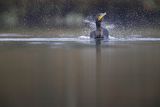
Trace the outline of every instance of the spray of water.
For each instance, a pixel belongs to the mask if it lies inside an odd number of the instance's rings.
[[[153,41],[157,41],[158,39],[158,42],[160,38],[155,37],[154,34],[151,34],[152,33],[157,31],[152,31],[152,29],[148,29],[147,31],[144,29],[138,29],[128,28],[112,24],[109,24],[105,22],[102,22],[102,27],[108,29],[110,35],[109,36],[109,40],[112,41],[112,40],[117,41],[149,41],[149,40]],[[93,21],[93,17],[88,17],[88,18],[84,20],[84,24],[85,22],[88,27],[89,27],[90,31],[94,30],[96,29],[96,25],[94,19]],[[79,38],[86,38],[88,37],[82,36]],[[151,35],[153,36],[151,37],[150,35]],[[160,33],[155,33],[158,34]]]
[[[85,18],[84,23],[89,24],[87,25],[91,28],[89,29],[95,30],[96,29],[96,25],[94,21],[91,21],[87,19],[86,20]],[[102,22],[102,27],[108,29],[108,30],[113,29],[116,27],[114,26],[116,25],[112,24],[109,25],[104,22]]]

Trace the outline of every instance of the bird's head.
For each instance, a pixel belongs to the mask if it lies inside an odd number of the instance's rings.
[[[105,13],[99,13],[96,17],[96,21],[101,22],[104,18],[105,14],[106,16],[106,11]]]
[[[99,13],[96,17],[96,27],[97,29],[101,28],[101,22],[103,21],[105,14],[106,16],[106,11],[105,13]]]

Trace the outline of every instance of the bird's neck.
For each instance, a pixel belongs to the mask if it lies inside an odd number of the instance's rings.
[[[96,28],[99,29],[101,28],[101,22],[96,20]]]
[[[96,30],[101,32],[102,28],[101,25],[101,23],[96,23]]]
[[[102,31],[101,22],[100,21],[96,21],[96,37],[101,38],[103,36]]]
[[[102,29],[100,25],[98,28],[97,26],[96,33],[96,37],[99,38],[103,37]]]

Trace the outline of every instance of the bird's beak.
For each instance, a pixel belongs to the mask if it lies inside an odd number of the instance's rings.
[[[106,12],[101,14],[98,16],[98,21],[102,21],[102,20],[106,14]]]

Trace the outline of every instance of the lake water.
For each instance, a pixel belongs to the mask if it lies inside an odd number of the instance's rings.
[[[107,41],[102,41],[101,44],[97,44],[89,39],[79,38],[18,38],[0,38],[0,106],[3,107],[159,107],[160,105],[160,42],[159,38],[146,38],[124,39],[114,39]]]

